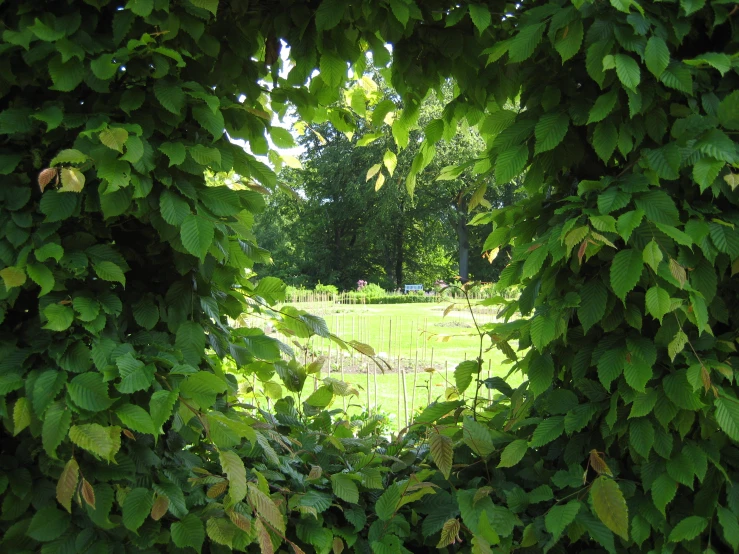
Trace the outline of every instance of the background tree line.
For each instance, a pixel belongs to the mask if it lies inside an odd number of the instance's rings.
[[[422,283],[430,287],[437,279],[474,278],[486,281],[495,281],[503,265],[502,260],[491,263],[479,254],[490,231],[490,225],[469,225],[474,214],[469,205],[507,206],[516,198],[515,185],[496,186],[478,175],[490,166],[481,155],[486,145],[475,129],[463,124],[450,139],[439,143],[433,160],[418,177],[418,185],[412,198],[403,183],[422,144],[422,128],[443,112],[438,96],[430,96],[423,102],[417,127],[411,134],[408,147],[383,164],[383,152],[395,150],[391,126],[384,123],[379,133],[360,123],[355,133],[346,133],[329,120],[306,129],[297,142],[305,149],[301,157],[303,169],[285,168],[279,176],[296,194],[281,189],[270,197],[266,211],[256,219],[255,232],[259,243],[272,253],[272,265],[262,264],[262,270],[281,278],[293,285],[313,286],[319,282],[347,289],[355,287],[359,278],[377,283],[388,289],[400,288],[406,283]],[[443,169],[474,158],[478,161],[458,174],[449,174],[436,181]],[[380,164],[394,172],[387,180],[377,172]],[[380,91],[380,102],[391,102],[386,92]]]

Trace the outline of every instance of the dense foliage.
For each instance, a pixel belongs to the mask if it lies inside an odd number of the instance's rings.
[[[739,130],[733,2],[540,1],[522,4],[400,0],[243,2],[219,0],[131,0],[122,8],[105,0],[0,3],[2,34],[0,69],[0,226],[0,353],[0,533],[4,552],[90,552],[274,550],[388,553],[442,549],[470,552],[565,550],[568,541],[580,551],[638,552],[721,551],[739,547],[739,403],[734,376],[737,325],[735,273],[739,250],[735,133]],[[351,131],[363,96],[352,94],[351,109],[341,94],[350,61],[361,78],[367,49],[380,67],[389,63],[388,42],[393,44],[390,80],[405,106],[390,125],[397,147],[406,148],[424,95],[452,77],[457,95],[429,124],[405,182],[410,195],[441,140],[452,137],[461,121],[477,126],[488,147],[485,174],[504,184],[525,173],[526,199],[477,219],[495,226],[485,247],[512,256],[498,286],[521,285],[520,298],[500,301],[511,321],[480,329],[481,339],[501,349],[529,379],[514,391],[501,378],[479,382],[480,361],[462,362],[454,372],[458,391],[487,386],[497,390],[493,403],[438,402],[416,417],[416,425],[388,443],[374,436],[378,420],[353,423],[330,406],[335,396],[351,395],[351,387],[328,379],[309,394],[299,394],[316,368],[292,359],[291,348],[256,330],[228,326],[244,311],[258,311],[296,339],[328,334],[324,322],[292,308],[272,311],[285,286],[274,277],[251,281],[245,268],[269,256],[254,243],[251,224],[277,180],[269,168],[225,138],[246,140],[254,154],[267,154],[268,141],[291,142],[269,122],[292,102],[305,120]],[[286,389],[305,401],[277,400],[272,415],[238,401],[244,375],[261,381],[276,400]],[[243,184],[219,185],[203,176],[205,170],[238,173]],[[290,44],[294,67],[280,79],[280,37]],[[369,121],[378,126],[394,108],[376,106]],[[368,346],[344,344],[372,356]]]

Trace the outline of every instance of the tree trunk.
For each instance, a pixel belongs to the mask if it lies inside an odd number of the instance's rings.
[[[399,290],[403,288],[403,274],[404,252],[404,242],[405,220],[404,215],[405,201],[401,200],[399,207],[399,215],[396,228],[395,239],[395,278],[396,286]]]
[[[459,244],[459,275],[463,283],[469,280],[469,234],[466,214],[461,209],[458,214],[456,230]]]

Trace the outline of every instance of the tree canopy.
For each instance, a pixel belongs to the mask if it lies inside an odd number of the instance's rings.
[[[478,553],[577,549],[628,552],[722,551],[739,548],[737,342],[737,272],[739,253],[737,38],[734,1],[538,0],[534,2],[415,0],[230,1],[226,0],[64,0],[45,2],[0,2],[0,226],[0,417],[0,524],[2,549],[15,552],[254,551],[385,552],[443,549]],[[408,194],[461,122],[477,128],[486,144],[482,173],[501,185],[522,177],[527,195],[513,205],[478,215],[475,222],[494,226],[483,249],[511,254],[497,286],[520,286],[519,299],[490,298],[503,306],[504,321],[479,328],[484,345],[500,349],[527,379],[515,390],[501,378],[481,379],[481,359],[462,361],[453,373],[457,390],[472,392],[469,402],[439,400],[416,417],[414,426],[390,442],[375,437],[376,419],[355,425],[330,403],[351,390],[336,380],[324,380],[308,397],[299,394],[316,367],[302,364],[291,347],[255,329],[231,325],[245,311],[256,312],[299,339],[318,334],[371,357],[372,348],[331,336],[322,320],[291,307],[273,309],[285,290],[278,278],[253,279],[246,269],[269,256],[255,242],[251,223],[265,204],[260,187],[276,188],[275,172],[255,157],[290,139],[271,122],[293,106],[304,121],[353,132],[363,108],[370,124],[379,129],[389,117],[396,150],[407,148],[425,97],[452,79],[456,89],[440,115],[427,123],[405,181]],[[370,55],[402,102],[369,107],[360,86],[348,104],[343,90],[362,78]],[[275,398],[273,414],[241,402],[239,388],[258,383]],[[236,172],[244,185],[229,187],[205,179],[204,172]],[[290,46],[288,74],[280,76],[282,42]],[[497,390],[489,404],[480,387]]]

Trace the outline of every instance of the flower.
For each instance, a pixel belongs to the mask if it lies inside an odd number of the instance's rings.
[[[359,291],[363,289],[368,283],[367,281],[360,279],[357,283],[357,290]]]

